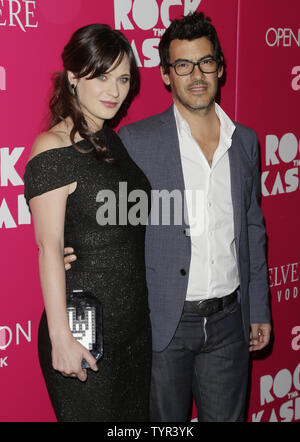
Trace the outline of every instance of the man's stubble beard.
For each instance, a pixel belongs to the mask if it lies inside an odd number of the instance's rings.
[[[174,94],[174,99],[176,98],[177,101],[188,110],[191,112],[199,113],[203,115],[208,114],[211,109],[214,106],[215,102],[216,92],[215,94],[210,96],[208,100],[208,103],[201,105],[193,105],[183,98],[175,91]],[[204,83],[195,83],[189,86],[185,89],[188,89],[195,85],[200,85]],[[205,86],[207,86],[206,83]]]

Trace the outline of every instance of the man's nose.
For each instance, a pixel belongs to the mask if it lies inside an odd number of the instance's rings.
[[[205,76],[205,74],[201,71],[199,62],[198,64],[194,66],[193,72],[191,74],[192,77],[195,78],[204,78]]]

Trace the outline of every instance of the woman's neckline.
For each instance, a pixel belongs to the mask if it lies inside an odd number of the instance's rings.
[[[103,127],[95,132],[92,132],[92,136],[98,136],[100,133],[106,129],[106,126],[103,126]],[[78,143],[81,143],[85,141],[86,142],[87,142],[89,141],[83,138],[82,139],[76,142],[75,143],[76,146]],[[72,144],[68,146],[64,146],[64,147],[68,147],[73,146]]]
[[[37,154],[27,162],[26,166],[31,163],[34,159],[38,158],[44,154],[48,154],[53,151],[56,151],[70,149],[74,148],[73,149],[74,152],[80,154],[86,154],[93,153],[94,149],[90,147],[90,148],[86,149],[86,152],[81,152],[77,150],[73,144],[72,144],[65,146],[55,147],[48,149]],[[75,143],[75,145],[89,144],[91,143],[87,140],[83,138]],[[103,126],[102,128],[92,134],[94,135],[92,136],[96,136],[106,129],[106,126]]]

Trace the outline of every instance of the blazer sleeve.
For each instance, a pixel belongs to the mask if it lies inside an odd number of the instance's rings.
[[[247,222],[248,232],[250,267],[249,296],[250,302],[250,323],[270,323],[271,319],[269,299],[268,269],[266,255],[266,234],[263,214],[260,205],[261,187],[261,183],[259,161],[259,153],[257,136],[254,132],[253,147],[253,184],[251,194],[251,199],[250,206],[247,213]]]

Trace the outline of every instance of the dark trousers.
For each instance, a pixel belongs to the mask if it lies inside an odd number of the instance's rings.
[[[237,300],[222,310],[206,318],[190,311],[186,303],[179,326],[172,340],[166,349],[161,352],[153,352],[150,404],[150,422],[185,422],[189,420],[191,408],[191,399],[193,395],[197,409],[199,422],[217,422],[244,421],[245,401],[248,381],[249,351],[243,335],[241,312],[239,303]]]

